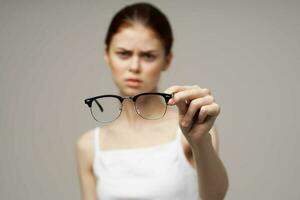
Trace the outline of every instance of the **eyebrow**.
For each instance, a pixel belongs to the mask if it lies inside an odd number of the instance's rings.
[[[144,51],[141,52],[145,53],[155,53],[159,51],[157,50],[148,50]],[[117,50],[132,51],[127,49],[126,48],[120,47],[119,47],[118,46]]]

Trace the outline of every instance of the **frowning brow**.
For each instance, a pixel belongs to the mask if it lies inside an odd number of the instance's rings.
[[[157,50],[153,50],[149,49],[151,50],[140,51],[143,53],[155,53],[160,51]],[[132,50],[121,47],[118,47],[117,50],[130,51],[128,52],[132,51]]]

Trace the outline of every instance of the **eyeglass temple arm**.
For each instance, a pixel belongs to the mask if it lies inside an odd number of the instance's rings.
[[[97,104],[101,111],[102,112],[103,112],[103,108],[97,100],[95,99],[96,104]]]

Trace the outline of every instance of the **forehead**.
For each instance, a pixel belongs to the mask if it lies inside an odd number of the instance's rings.
[[[117,33],[113,36],[111,43],[111,47],[114,48],[122,48],[126,49],[131,50],[137,49],[142,51],[157,50],[162,50],[163,46],[161,41],[152,30],[141,25],[140,26],[136,25],[138,26],[134,26],[123,28]]]

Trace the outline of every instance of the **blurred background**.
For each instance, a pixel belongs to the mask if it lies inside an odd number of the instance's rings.
[[[169,70],[161,76],[160,88],[161,92],[171,85],[196,85],[209,88],[221,108],[221,112],[216,122],[220,137],[220,156],[229,174],[230,184],[226,199],[240,200],[267,199],[277,200],[288,199],[300,199],[300,161],[298,156],[300,135],[299,120],[300,85],[298,77],[300,73],[300,2],[291,0],[283,1],[260,0],[248,1],[173,1],[148,1],[158,7],[168,16],[175,34],[174,59]],[[62,0],[58,1],[32,0],[0,0],[0,188],[0,199],[7,200],[24,199],[29,200],[80,199],[79,177],[76,170],[75,145],[79,135],[99,125],[91,116],[83,100],[86,98],[104,93],[116,93],[117,89],[112,82],[110,72],[103,59],[104,39],[108,26],[113,15],[124,6],[137,1]]]

